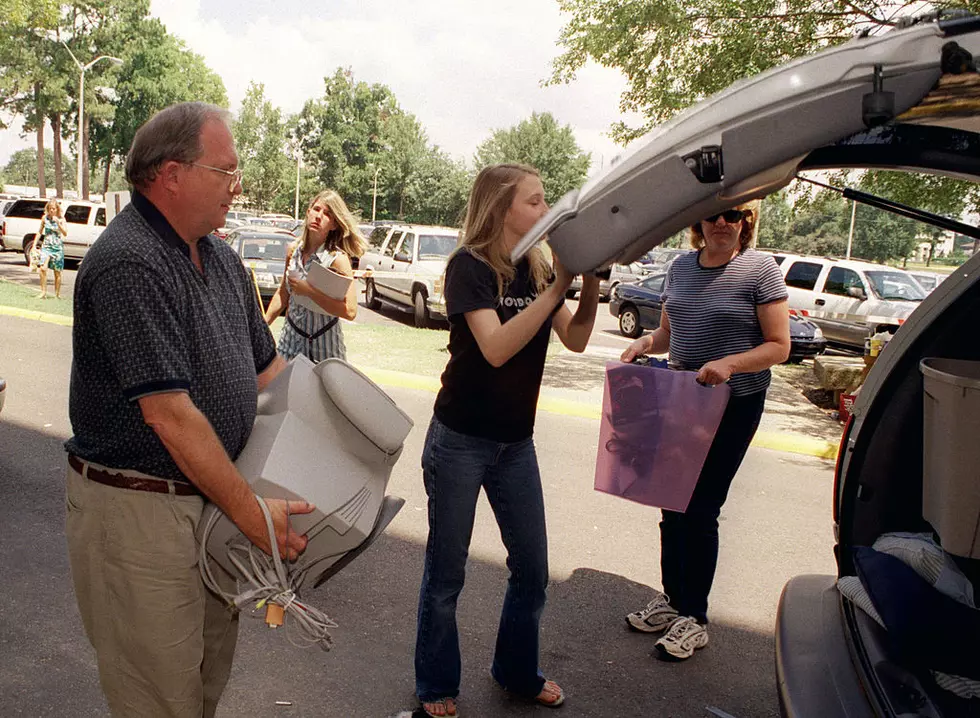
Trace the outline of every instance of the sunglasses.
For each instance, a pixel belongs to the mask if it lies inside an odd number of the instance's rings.
[[[707,217],[703,220],[710,223],[713,223],[717,221],[719,217],[723,217],[726,223],[733,224],[743,220],[747,214],[745,211],[736,209],[731,209],[724,212]]]

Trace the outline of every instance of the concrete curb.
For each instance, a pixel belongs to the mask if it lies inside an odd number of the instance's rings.
[[[73,317],[46,313],[38,311],[0,305],[0,315],[12,316],[37,321],[55,324],[63,326],[72,326],[73,322]]]
[[[838,445],[828,441],[791,433],[758,431],[751,446],[833,460],[837,457]],[[437,393],[441,385],[439,378],[419,375],[391,370],[360,367],[361,371],[379,385]],[[539,398],[538,409],[551,414],[598,420],[601,416],[601,404],[582,402],[547,395],[546,388]],[[4,306],[0,306],[0,315],[12,316],[66,326],[71,326],[73,322],[70,317]]]
[[[790,453],[794,453],[832,460],[837,458],[838,444],[824,440],[790,433],[759,431],[753,439],[752,446]],[[441,388],[439,379],[390,370],[361,368],[364,374],[380,385],[384,386],[425,391],[435,393]],[[601,405],[549,396],[544,389],[538,403],[539,410],[549,413],[597,420],[601,418]]]

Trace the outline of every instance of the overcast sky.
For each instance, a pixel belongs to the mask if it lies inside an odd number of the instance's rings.
[[[555,0],[411,0],[402,3],[378,0],[152,0],[152,12],[223,78],[233,111],[237,109],[250,80],[265,83],[267,97],[286,112],[297,112],[306,99],[322,95],[323,79],[339,66],[351,67],[357,80],[389,85],[403,109],[418,116],[432,143],[469,162],[476,148],[494,129],[508,127],[536,112],[551,111],[560,123],[572,125],[579,146],[593,154],[593,170],[621,151],[607,136],[610,125],[621,117],[617,105],[625,82],[620,74],[594,65],[583,69],[573,84],[543,88],[540,83],[550,75],[550,63],[561,51],[555,44],[564,21]],[[17,149],[34,145],[33,137],[22,138],[14,128],[0,132],[0,165]]]

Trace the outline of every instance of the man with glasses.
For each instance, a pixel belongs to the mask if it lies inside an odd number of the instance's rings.
[[[207,499],[218,505],[257,546],[272,551],[263,515],[251,489],[232,463],[242,450],[255,420],[257,395],[283,368],[245,268],[232,248],[209,234],[220,225],[242,185],[227,111],[201,103],[183,103],[160,112],[137,131],[125,168],[133,199],[109,225],[87,255],[76,280],[70,407],[73,436],[68,442],[67,534],[73,583],[85,630],[97,654],[101,683],[113,715],[212,716],[230,672],[237,635],[237,615],[204,587],[197,566],[196,527]],[[269,500],[281,554],[295,560],[307,540],[289,529],[288,514],[309,513],[312,505]]]

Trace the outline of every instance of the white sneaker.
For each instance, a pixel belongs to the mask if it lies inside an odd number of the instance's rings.
[[[667,629],[673,621],[678,618],[678,611],[669,605],[669,597],[656,590],[654,599],[649,602],[645,608],[626,616],[626,620],[631,630],[647,633],[658,633]]]
[[[690,658],[696,650],[705,647],[708,643],[708,634],[706,628],[691,617],[680,617],[675,620],[664,635],[656,642],[655,647],[661,659],[671,661],[681,661]]]

